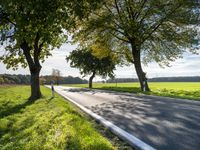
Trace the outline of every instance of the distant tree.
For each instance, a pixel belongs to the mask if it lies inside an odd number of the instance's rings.
[[[196,53],[200,45],[198,40],[200,33],[199,27],[200,21],[200,0],[110,0],[105,2],[104,6],[103,6],[89,17],[81,26],[77,32],[75,39],[82,44],[89,44],[98,41],[102,41],[100,47],[105,45],[109,47],[110,51],[114,51],[117,53],[123,54],[130,63],[134,64],[137,75],[142,89],[150,90],[147,81],[146,73],[143,71],[141,63],[143,60],[144,64],[154,61],[162,65],[167,65],[168,67],[170,61],[173,61],[181,57],[183,53],[187,50],[191,52]]]
[[[95,9],[98,5],[99,1],[89,0],[61,0],[57,1],[47,0],[0,0],[0,40],[6,52],[5,55],[1,56],[0,59],[3,63],[7,64],[7,68],[17,69],[19,64],[23,67],[29,67],[30,72],[31,76],[31,93],[30,100],[35,100],[41,97],[41,93],[39,83],[39,75],[42,67],[40,62],[44,62],[45,58],[51,55],[51,51],[55,48],[59,48],[63,42],[66,42],[67,38],[66,34],[70,31],[75,28],[76,22],[88,16],[92,9]]]
[[[2,78],[0,75],[0,84],[3,84],[4,82],[3,76]]]
[[[69,61],[70,61],[70,66],[72,67],[79,68],[81,74],[85,75],[83,76],[90,75],[91,75],[89,79],[89,88],[92,88],[92,82],[95,75],[99,75],[103,77],[109,76],[110,77],[114,77],[113,69],[114,71],[115,69],[115,64],[113,60],[112,61],[112,56],[109,55],[109,56],[102,58],[98,58],[93,55],[92,56],[91,50],[83,49],[79,49],[72,51],[69,56],[67,56],[66,60]]]
[[[4,78],[4,83],[7,84],[13,84],[12,80],[7,79],[9,78]]]
[[[59,85],[59,81],[61,77],[61,73],[60,70],[56,69],[52,69],[52,77],[54,81],[55,81],[57,85]]]

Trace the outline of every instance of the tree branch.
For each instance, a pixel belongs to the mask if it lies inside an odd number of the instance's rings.
[[[120,12],[119,5],[118,7],[117,0],[115,0],[115,7],[119,16],[121,22],[123,22]]]
[[[35,65],[30,53],[31,48],[30,48],[26,42],[25,40],[20,46],[23,51],[24,54],[30,69],[30,71],[32,67],[33,69],[34,65]]]
[[[39,53],[40,53],[42,48],[44,44],[44,42],[42,42],[39,46]]]
[[[111,31],[111,33],[109,33],[118,39],[124,42],[129,43],[129,41],[124,39],[120,37],[115,34],[114,35]]]
[[[128,61],[134,64],[135,63],[133,59],[134,58],[132,58],[126,53],[125,52],[125,56]]]
[[[38,32],[37,32],[34,44],[34,61],[37,66],[40,66],[39,58],[40,52],[39,46],[38,45],[40,37]]]
[[[136,16],[134,17],[137,19],[141,13],[143,8],[144,8],[145,4],[147,1],[148,0],[143,0],[143,3],[142,3],[140,8]]]
[[[8,18],[9,15],[3,12],[1,12],[0,17],[0,18],[4,19],[13,25],[16,26],[16,24]]]
[[[181,4],[179,5],[169,13],[165,15],[166,16],[162,18],[157,22],[159,23],[156,23],[149,28],[150,32],[151,33],[148,33],[147,37],[143,39],[142,43],[152,35],[163,23],[164,21],[165,23],[166,19],[176,11],[177,11],[178,8],[181,7]]]
[[[11,38],[15,35],[9,35],[4,38]]]

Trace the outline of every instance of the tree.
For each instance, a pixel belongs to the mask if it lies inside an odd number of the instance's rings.
[[[0,84],[3,84],[4,82],[4,80],[2,76],[0,76]]]
[[[61,73],[60,70],[56,69],[52,69],[52,74],[53,80],[55,80],[57,85],[59,85],[59,81],[61,77]]]
[[[69,56],[67,56],[66,60],[69,61],[70,61],[70,66],[72,67],[79,68],[81,74],[82,74],[85,76],[91,74],[92,74],[89,79],[89,88],[92,88],[92,82],[95,75],[99,75],[104,77],[108,76],[112,78],[114,75],[113,70],[115,70],[115,64],[113,60],[111,55],[107,56],[103,58],[98,58],[93,55],[92,54],[91,50],[85,49],[77,49],[73,51],[72,51]]]
[[[7,65],[7,68],[17,69],[20,63],[22,67],[29,67],[30,72],[31,76],[31,92],[30,101],[35,100],[41,97],[39,82],[39,75],[42,67],[40,62],[44,62],[45,58],[51,55],[51,51],[56,47],[59,48],[63,42],[66,42],[67,38],[67,34],[70,30],[75,28],[76,22],[85,17],[91,12],[91,10],[97,8],[98,1],[90,0],[61,0],[57,1],[47,0],[30,0],[26,1],[22,0],[0,0],[0,40],[6,52],[3,56],[0,57],[0,60]]]
[[[103,7],[91,15],[80,28],[77,32],[75,37],[75,41],[80,41],[80,43],[93,43],[100,40],[103,45],[108,45],[110,50],[123,54],[130,63],[134,64],[137,75],[140,83],[141,89],[149,91],[146,74],[143,70],[141,64],[142,60],[146,64],[152,61],[158,62],[160,66],[168,66],[170,62],[182,57],[182,54],[187,50],[196,54],[199,47],[199,38],[200,32],[199,28],[200,20],[200,2],[197,0],[135,0],[110,0],[105,3]]]

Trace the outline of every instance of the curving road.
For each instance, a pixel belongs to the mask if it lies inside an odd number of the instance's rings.
[[[155,148],[161,150],[200,150],[200,102],[194,101],[184,100],[180,100],[176,99],[151,96],[138,95],[127,93],[114,92],[102,90],[93,90],[81,88],[76,88],[60,86],[56,86],[55,89],[58,93],[62,91],[66,96],[70,98],[101,116],[110,121],[119,127],[132,134],[141,140]]]

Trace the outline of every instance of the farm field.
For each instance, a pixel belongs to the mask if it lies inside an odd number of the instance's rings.
[[[149,87],[150,85],[151,91],[149,92],[141,92],[139,87],[139,83],[135,82],[133,83],[95,83],[93,84],[93,88],[108,90],[110,90],[124,92],[141,93],[149,95],[153,95],[162,96],[179,98],[195,100],[200,100],[200,82],[149,82]],[[67,85],[64,86],[83,87],[88,87],[88,84],[69,84]]]
[[[14,86],[16,87],[8,86],[2,87],[1,85],[0,90],[0,150],[23,149],[72,149],[103,150],[103,149],[107,150],[116,149],[116,147],[112,145],[110,141],[97,131],[95,122],[90,119],[77,108],[73,106],[62,98],[62,97],[56,94],[55,98],[51,100],[51,91],[43,86],[42,88],[43,98],[39,99],[34,103],[27,103],[26,101],[30,93],[30,88],[27,86]]]

